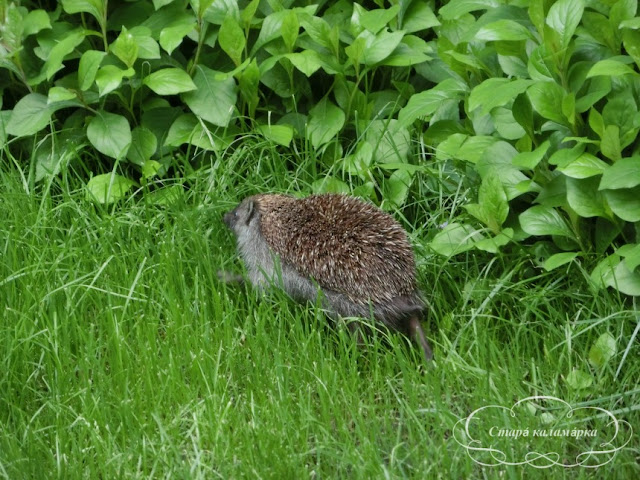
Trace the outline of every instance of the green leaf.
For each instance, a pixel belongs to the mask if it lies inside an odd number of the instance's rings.
[[[384,199],[389,202],[395,207],[400,207],[404,205],[406,201],[412,181],[413,177],[409,171],[400,169],[393,172],[387,180],[385,181],[383,189],[384,195]]]
[[[406,163],[411,146],[411,137],[410,132],[406,128],[399,126],[397,121],[392,119],[388,121],[378,120],[373,120],[366,125],[365,139],[373,148],[373,159],[377,164],[394,163]]]
[[[546,271],[550,271],[555,269],[570,262],[577,257],[578,253],[576,252],[563,252],[552,255],[543,263],[543,267]]]
[[[70,14],[86,12],[90,14],[97,20],[99,25],[104,25],[106,21],[106,2],[99,0],[62,0],[63,9]]]
[[[478,249],[484,251],[491,253],[498,253],[501,247],[508,244],[513,238],[514,232],[512,228],[506,228],[493,238],[485,238],[481,240],[476,241],[473,246]]]
[[[546,20],[546,24],[559,34],[561,43],[562,50],[567,48],[576,29],[579,24],[583,14],[585,6],[583,0],[557,0],[549,9]]]
[[[205,120],[215,125],[224,127],[228,125],[232,117],[235,107],[237,99],[237,86],[232,78],[221,80],[216,79],[217,72],[202,65],[199,65],[193,78],[197,90],[182,94],[183,99],[194,113]]]
[[[640,221],[640,186],[628,189],[608,190],[602,190],[602,192],[611,209],[617,216],[626,221],[632,222],[636,222]]]
[[[283,41],[288,51],[290,52],[292,51],[298,37],[300,26],[297,15],[295,11],[290,10],[283,18],[281,30]]]
[[[561,112],[560,106],[562,105],[564,96],[564,91],[561,86],[553,82],[538,82],[529,87],[527,93],[533,107],[539,114],[545,118],[561,124],[565,124],[567,120]]]
[[[453,223],[446,226],[442,231],[437,234],[429,244],[429,247],[439,254],[448,257],[458,254],[471,249],[474,247],[474,242],[484,239],[473,227],[463,224]]]
[[[74,99],[78,97],[75,92],[66,88],[62,87],[51,87],[49,90],[47,103],[50,104],[54,103]]]
[[[145,160],[142,166],[141,172],[142,174],[142,178],[146,180],[152,178],[158,174],[162,170],[163,166],[160,162],[153,160]]]
[[[123,26],[120,34],[110,47],[110,52],[117,56],[128,68],[132,67],[138,57],[138,46],[132,34],[127,31],[127,29]]]
[[[499,234],[502,225],[508,216],[509,206],[505,190],[497,174],[492,171],[483,178],[479,191],[478,200],[478,205],[468,205],[464,208],[471,214],[491,229],[494,234]]]
[[[110,157],[117,159],[123,158],[127,152],[132,140],[131,130],[127,119],[123,116],[100,110],[96,114],[89,122],[87,128],[87,136],[92,145],[101,153]]]
[[[263,136],[268,139],[279,145],[288,146],[293,138],[293,128],[289,125],[259,125],[256,127],[256,131]]]
[[[343,111],[325,97],[312,108],[309,113],[309,121],[307,131],[307,135],[310,140],[313,147],[317,148],[333,139],[341,130],[345,121],[345,115]]]
[[[624,294],[632,296],[640,296],[640,274],[629,269],[624,262],[621,262],[616,265],[612,275],[606,276],[605,275],[604,282],[607,287],[611,287],[619,291]]]
[[[516,41],[533,39],[533,36],[527,28],[521,24],[515,21],[507,19],[501,19],[483,26],[479,30],[475,36],[475,40],[486,41]]]
[[[137,26],[128,31],[132,36],[138,48],[138,58],[143,59],[160,59],[160,49],[159,45],[153,37],[150,28],[143,26]]]
[[[607,125],[605,128],[601,138],[600,146],[603,155],[614,161],[619,160],[621,157],[622,148],[620,142],[620,128],[616,125]]]
[[[362,55],[361,62],[368,66],[374,65],[386,59],[395,49],[399,44],[404,36],[404,32],[389,32],[384,30],[375,35],[367,31],[363,31],[358,38],[364,38],[364,49]]]
[[[227,146],[227,141],[205,127],[202,121],[192,114],[183,114],[176,119],[171,126],[164,144],[171,146],[179,146],[185,144],[190,144],[209,151],[218,151]]]
[[[234,17],[230,15],[224,17],[225,18],[220,28],[218,36],[218,42],[223,51],[232,59],[236,66],[240,64],[242,60],[242,56],[246,43],[245,35],[242,29]]]
[[[23,97],[14,107],[10,118],[6,128],[6,133],[19,137],[32,135],[48,126],[55,109],[54,105],[49,105],[47,97],[43,95],[35,93],[31,93]]]
[[[395,5],[387,9],[375,9],[370,11],[366,11],[361,15],[360,20],[361,25],[372,33],[376,34],[391,22],[391,20],[395,18],[400,9],[400,5]]]
[[[125,197],[135,182],[125,177],[111,173],[97,175],[90,179],[86,186],[88,200],[95,201],[102,204],[111,203],[115,202]]]
[[[402,30],[407,34],[425,30],[441,25],[434,13],[426,2],[413,1],[403,16]]]
[[[157,146],[157,140],[154,134],[148,129],[144,127],[135,127],[131,133],[132,142],[127,152],[126,157],[130,162],[142,167],[148,159],[156,152]]]
[[[319,69],[323,64],[316,51],[311,50],[305,50],[301,52],[291,53],[284,56],[289,59],[294,66],[308,77],[309,77]]]
[[[592,385],[593,381],[592,377],[587,373],[581,370],[574,369],[568,374],[566,378],[566,382],[572,389],[576,390],[587,389]]]
[[[94,81],[98,70],[103,59],[106,54],[105,52],[93,50],[88,50],[83,53],[79,63],[78,72],[78,81],[80,88],[84,91],[90,88]]]
[[[100,96],[104,96],[119,87],[122,82],[122,78],[133,76],[135,73],[134,69],[130,68],[126,70],[122,70],[114,65],[106,65],[98,70],[95,81],[98,86]]]
[[[640,244],[628,244],[619,248],[616,253],[617,253],[626,259],[624,261],[628,269],[632,271],[636,269],[640,264]]]
[[[185,36],[192,32],[196,28],[197,24],[193,21],[186,19],[186,20],[162,29],[160,33],[159,40],[160,46],[170,55],[182,42]]]
[[[538,148],[531,152],[521,152],[512,158],[512,165],[526,169],[533,170],[540,162],[543,158],[550,146],[550,142],[547,140],[541,144]]]
[[[521,227],[527,233],[531,235],[541,236],[548,235],[555,235],[575,239],[575,236],[561,215],[553,208],[542,205],[538,205],[530,208],[523,212],[519,217]]]
[[[438,12],[443,19],[448,20],[457,20],[465,14],[471,12],[481,10],[488,10],[501,6],[500,2],[497,0],[452,0],[440,8]]]
[[[605,333],[600,335],[589,351],[589,361],[595,368],[601,368],[617,353],[617,346],[615,338],[610,333]]]
[[[184,70],[177,68],[164,68],[156,71],[143,79],[143,84],[148,86],[152,90],[159,95],[173,95],[188,91],[195,90],[196,86],[189,75]]]
[[[472,111],[481,106],[481,114],[485,115],[490,112],[493,108],[506,105],[535,82],[523,79],[514,80],[503,78],[490,78],[474,88],[469,95],[469,111]]]
[[[328,175],[313,182],[311,186],[312,192],[316,194],[321,193],[339,193],[346,194],[350,193],[349,185],[334,176]]]
[[[598,216],[602,217],[606,217],[606,210],[602,194],[598,190],[599,179],[591,177],[582,179],[572,178],[567,178],[566,182],[567,192],[567,200],[571,208],[580,216],[586,218]]]
[[[600,185],[600,190],[609,189],[618,189],[631,188],[640,185],[640,155],[636,155],[628,158],[622,158],[606,168],[604,171]]]
[[[587,78],[598,76],[614,77],[628,74],[639,75],[633,69],[621,61],[629,58],[627,57],[616,57],[618,60],[612,58],[599,61],[591,68],[587,74]]]
[[[48,57],[43,67],[47,79],[51,79],[55,73],[63,67],[63,62],[65,57],[74,51],[74,49],[85,39],[85,34],[82,29],[78,29],[65,35],[64,38],[57,42],[54,47],[50,51]]]
[[[407,127],[420,117],[429,117],[442,105],[443,101],[451,99],[461,99],[463,94],[467,92],[467,86],[451,78],[443,81],[432,89],[415,94],[410,98],[406,106],[401,109],[398,116],[399,125],[403,127]]]
[[[583,179],[599,175],[611,168],[608,164],[596,157],[588,153],[582,153],[579,157],[567,164],[559,167],[557,170],[561,172],[566,176],[578,179]]]
[[[35,34],[42,30],[52,28],[51,25],[49,16],[46,11],[41,9],[32,10],[28,13],[24,19],[23,28],[24,28],[23,33],[24,37]]]

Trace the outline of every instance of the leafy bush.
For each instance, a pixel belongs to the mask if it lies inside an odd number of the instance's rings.
[[[404,205],[414,181],[441,171],[444,193],[477,192],[477,197],[430,241],[434,251],[447,256],[474,249],[496,253],[535,237],[534,254],[546,269],[558,268],[581,257],[600,260],[590,275],[596,288],[611,286],[627,294],[640,295],[640,149],[637,138],[640,127],[640,21],[635,0],[484,1],[452,0],[443,5],[421,0],[375,1],[364,6],[348,1],[253,0],[108,2],[95,0],[65,0],[53,12],[2,2],[0,16],[4,20],[0,48],[0,78],[4,109],[0,113],[0,138],[14,157],[32,159],[30,182],[53,176],[81,151],[90,172],[112,171],[91,177],[86,191],[100,203],[122,199],[138,181],[144,185],[174,169],[176,176],[187,170],[184,158],[195,158],[199,152],[223,153],[238,137],[250,133],[285,151],[317,157],[321,177],[312,187],[317,190],[351,190],[360,195],[384,200],[386,205]]]
[[[408,66],[425,63],[432,48],[415,32],[426,31],[439,23],[427,3],[409,1],[370,11],[348,1],[310,5],[300,1],[170,1],[108,2],[95,0],[64,0],[56,11],[30,10],[13,3],[3,6],[4,36],[0,53],[4,69],[3,83],[10,110],[2,111],[3,141],[8,134],[20,138],[36,136],[36,181],[56,173],[68,158],[68,151],[92,147],[113,163],[113,170],[129,172],[127,176],[106,174],[93,177],[87,189],[98,201],[109,202],[125,196],[137,176],[143,182],[165,173],[184,144],[220,154],[240,133],[254,132],[277,145],[289,146],[294,138],[307,151],[324,154],[331,164],[342,157],[342,143],[350,146],[355,138],[364,139],[354,154],[341,161],[364,179],[371,179],[371,162],[400,163],[389,171],[400,170],[409,152],[409,133],[406,127],[390,129],[397,121],[391,117],[414,88],[407,80]],[[392,176],[388,183],[406,195],[406,179]],[[14,148],[28,151],[34,143],[25,142]],[[373,182],[367,182],[362,192],[372,194]],[[347,187],[334,178],[336,188]]]
[[[399,113],[400,125],[409,125],[419,117],[430,121],[423,138],[436,148],[436,161],[455,163],[479,177],[478,202],[465,206],[466,213],[433,238],[432,247],[441,254],[450,255],[474,248],[494,252],[511,242],[520,242],[530,236],[547,237],[535,245],[535,252],[546,269],[558,268],[579,256],[595,254],[603,258],[590,275],[596,287],[612,286],[627,294],[640,295],[640,243],[640,144],[637,139],[640,124],[640,77],[640,19],[637,15],[637,1],[628,0],[585,5],[584,0],[559,0],[555,2],[521,2],[529,7],[487,2],[453,0],[439,10],[442,26],[438,28],[438,56],[432,63],[439,75],[437,87],[414,95]]]

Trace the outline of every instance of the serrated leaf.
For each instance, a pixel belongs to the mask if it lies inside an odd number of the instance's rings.
[[[610,333],[605,333],[600,335],[589,351],[589,361],[595,368],[601,368],[617,353],[617,344],[615,339]]]
[[[473,111],[477,108],[482,107],[481,112],[484,115],[490,112],[493,108],[505,105],[511,101],[518,95],[526,90],[535,81],[522,79],[513,80],[504,78],[490,78],[474,88],[469,95],[469,111]]]
[[[125,177],[111,173],[93,176],[86,185],[87,199],[93,201],[103,204],[113,203],[125,197],[135,182]]]
[[[575,236],[561,215],[553,208],[542,205],[538,205],[530,208],[524,212],[519,216],[520,224],[523,230],[530,235],[544,236],[545,235],[555,235],[575,239]]]
[[[194,113],[209,122],[215,125],[224,127],[228,125],[230,121],[234,111],[237,99],[237,86],[232,78],[221,80],[217,80],[217,72],[200,64],[196,69],[193,81],[197,88],[197,90],[182,94],[183,99]]]
[[[508,216],[509,206],[506,193],[500,179],[496,173],[489,173],[483,177],[479,192],[478,201],[485,213],[487,221],[486,225],[496,234],[500,232],[500,228]]]
[[[94,81],[98,70],[103,59],[106,54],[105,52],[93,50],[88,50],[83,53],[79,63],[78,72],[78,80],[81,90],[85,91],[90,88]]]
[[[195,90],[196,86],[189,75],[184,70],[177,68],[165,68],[155,71],[143,79],[143,84],[148,86],[152,90],[159,95],[173,95],[188,91]]]
[[[333,139],[341,130],[345,121],[345,115],[343,111],[325,97],[312,108],[309,113],[309,121],[307,129],[307,134],[314,148],[317,148]]]
[[[606,168],[604,170],[601,182],[599,188],[600,190],[609,189],[618,189],[631,188],[640,185],[640,156],[636,155],[628,158],[622,158],[609,166],[605,164]]]
[[[110,157],[117,159],[124,157],[131,143],[132,139],[130,127],[126,118],[120,115],[115,114],[100,110],[96,114],[89,122],[87,128],[87,136],[92,145],[100,152]]]

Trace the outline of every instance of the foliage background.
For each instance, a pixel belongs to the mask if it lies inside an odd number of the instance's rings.
[[[164,223],[163,211],[181,216],[188,205],[204,205],[217,215],[245,194],[270,189],[304,193],[328,191],[348,192],[372,200],[414,226],[424,284],[439,286],[430,294],[443,352],[451,350],[453,370],[428,387],[440,392],[455,381],[454,370],[482,371],[497,354],[477,351],[475,323],[486,309],[513,329],[520,317],[550,323],[550,331],[527,327],[526,333],[553,351],[561,350],[558,373],[578,400],[585,391],[607,399],[636,393],[637,381],[615,384],[627,358],[634,359],[637,317],[635,299],[640,293],[640,19],[637,0],[577,0],[325,1],[274,0],[13,2],[0,0],[0,152],[8,227],[3,229],[4,285],[15,322],[26,321],[15,312],[30,311],[50,323],[47,331],[57,332],[58,320],[78,298],[76,292],[57,299],[58,284],[67,285],[82,254],[56,252],[54,244],[40,252],[17,241],[17,232],[94,231],[73,239],[88,256],[95,242],[108,253],[98,265],[86,264],[82,274],[97,282],[112,255],[124,255],[133,262],[118,266],[125,272],[147,271],[133,260],[164,249],[136,228]],[[92,371],[122,368],[124,383],[115,382],[115,391],[127,392],[128,364],[117,343],[122,316],[106,319],[111,328],[93,337],[109,354],[85,365],[83,388]],[[41,325],[25,326],[20,336],[6,323],[8,386],[30,382],[32,370],[15,370],[16,363],[48,365],[34,359],[23,338],[37,339]],[[119,292],[124,313],[130,306],[139,277],[114,274],[102,290]],[[42,378],[26,401],[18,395],[5,404],[41,405]],[[460,365],[456,348],[465,343],[483,365]],[[169,291],[167,308],[177,315],[190,294]],[[126,327],[139,346],[156,345],[139,324]],[[190,219],[184,220],[176,237],[188,244],[190,230],[206,236]],[[589,312],[583,325],[579,312],[571,327],[579,330],[562,340],[565,323],[573,311]],[[571,344],[575,334],[587,339],[585,352],[576,362]],[[74,345],[86,340],[81,329],[66,339],[73,358],[81,358]],[[15,458],[33,458],[39,452],[7,443]],[[20,291],[39,291],[44,283],[49,293],[29,304]],[[127,244],[127,231],[143,244],[121,252],[109,243]],[[425,388],[398,415],[410,415],[428,393]],[[492,326],[490,342],[509,342],[509,334]],[[81,295],[92,312],[112,307]],[[131,356],[151,369],[152,359],[132,348]],[[534,340],[521,348],[531,356],[541,348]],[[205,379],[192,377],[195,393],[202,395]],[[530,310],[521,311],[514,292],[531,303]],[[49,368],[61,372],[61,359],[52,354]],[[145,315],[164,317],[159,301]],[[62,419],[66,410],[62,402],[49,414]],[[446,332],[453,327],[466,333],[452,340]],[[220,334],[231,343],[237,341],[231,328]],[[455,466],[450,472],[468,474],[470,466]],[[34,243],[46,245],[48,236],[35,234]],[[15,425],[30,423],[13,410]],[[409,430],[408,436],[415,441],[427,433]],[[219,313],[227,300],[217,299],[214,310]],[[164,351],[200,348],[182,344]],[[277,377],[265,390],[282,388]],[[562,288],[548,303],[540,298]],[[149,432],[147,423],[140,423],[141,438]],[[250,369],[243,361],[226,367]],[[117,454],[105,450],[95,461]],[[306,338],[296,333],[290,347]],[[104,427],[110,416],[93,419]],[[207,249],[191,246],[206,259]],[[169,279],[181,269],[166,269]],[[168,364],[178,378],[183,370]],[[120,292],[118,281],[132,289]],[[514,397],[527,394],[513,387]]]

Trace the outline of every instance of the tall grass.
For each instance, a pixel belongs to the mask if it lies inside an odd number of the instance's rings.
[[[616,479],[638,476],[640,366],[634,333],[639,321],[635,303],[610,292],[592,293],[580,269],[573,264],[564,272],[543,273],[527,255],[518,252],[495,259],[472,254],[445,260],[426,251],[424,243],[456,199],[439,198],[436,191],[410,209],[405,221],[417,249],[420,281],[430,305],[427,334],[435,348],[435,363],[425,368],[419,351],[401,337],[380,332],[358,349],[343,324],[330,327],[319,307],[296,305],[280,292],[262,298],[248,288],[218,282],[218,269],[243,271],[234,254],[234,241],[221,222],[221,215],[245,195],[260,190],[307,190],[311,179],[303,161],[295,174],[287,173],[276,153],[261,145],[236,152],[188,175],[189,188],[172,206],[150,206],[140,194],[116,206],[98,207],[85,200],[80,182],[71,169],[52,182],[28,192],[18,169],[5,162],[0,174],[0,477],[12,478],[481,478],[533,476],[585,478],[594,472],[580,468],[480,467],[456,442],[451,432],[457,421],[485,404],[509,405],[531,395],[554,395],[574,405],[589,403],[613,411],[637,428],[633,440],[613,461],[596,472]],[[586,357],[595,340],[605,331],[617,338],[618,352],[604,369],[592,370]],[[594,380],[590,388],[574,389],[565,378],[575,367],[590,373]]]

